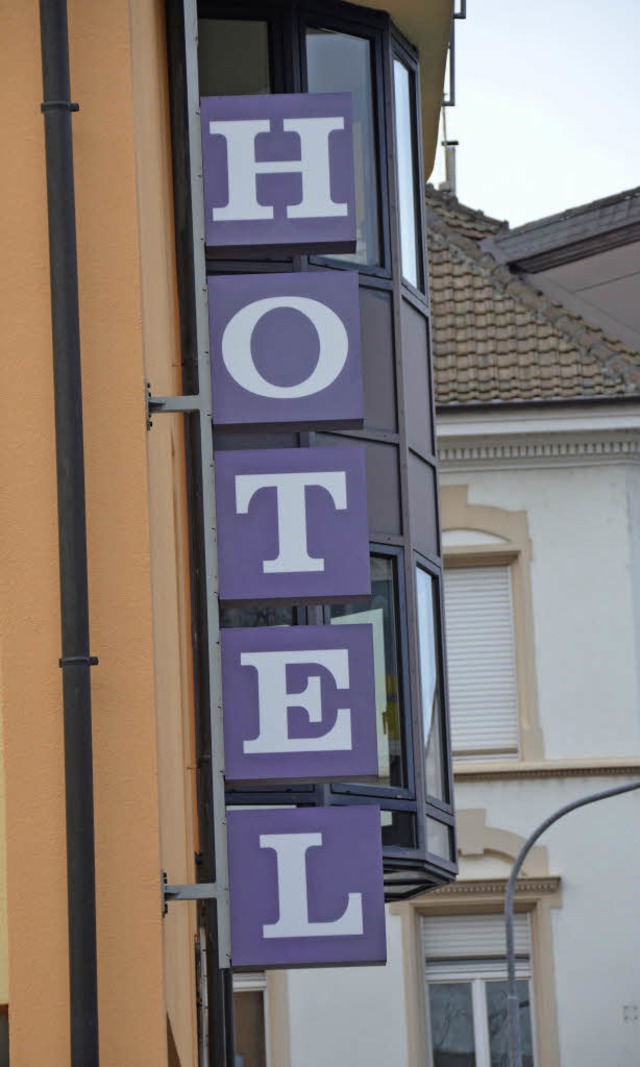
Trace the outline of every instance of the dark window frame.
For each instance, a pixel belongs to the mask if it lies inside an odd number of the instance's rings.
[[[428,279],[426,244],[426,201],[421,177],[424,171],[422,148],[421,125],[421,105],[419,87],[419,60],[417,51],[409,44],[395,26],[391,24],[390,31],[391,43],[390,47],[391,81],[390,89],[393,111],[395,117],[395,96],[393,70],[393,60],[398,60],[407,68],[409,75],[411,116],[412,151],[415,169],[419,177],[414,193],[415,222],[417,253],[418,285],[414,286],[402,273],[402,253],[399,215],[400,211],[398,189],[396,176],[396,189],[398,213],[397,238],[398,242],[399,276],[406,296],[411,296],[418,301],[420,309],[424,311],[424,306],[427,301]]]
[[[362,278],[367,277],[384,279],[390,282],[392,278],[392,242],[389,212],[385,205],[389,204],[388,169],[385,163],[389,153],[384,104],[388,90],[385,80],[385,63],[389,21],[386,15],[378,13],[369,13],[363,18],[344,11],[339,4],[322,5],[309,3],[298,13],[298,18],[303,91],[307,91],[306,48],[306,29],[311,28],[346,34],[368,40],[371,45],[372,102],[375,145],[377,156],[378,202],[377,206],[380,250],[380,265],[370,265],[345,262],[330,256],[309,256],[309,263],[320,266],[329,266],[334,269],[357,270]],[[370,14],[377,14],[378,18],[371,18]]]
[[[371,542],[369,546],[369,555],[394,560],[394,572],[396,588],[396,603],[397,631],[395,636],[398,667],[398,702],[402,741],[402,755],[406,777],[406,785],[369,785],[363,782],[332,782],[331,794],[345,796],[374,797],[397,801],[403,805],[396,810],[414,811],[416,803],[416,784],[413,746],[411,742],[413,735],[413,714],[411,696],[409,652],[409,626],[407,626],[406,591],[404,583],[403,548],[398,546]],[[331,605],[326,605],[324,612],[324,622],[330,623]]]
[[[441,568],[420,551],[414,549],[414,576],[420,568],[432,578],[434,594],[434,624],[436,664],[441,736],[440,740],[443,775],[445,782],[445,791],[447,799],[442,800],[429,793],[425,784],[425,792],[428,807],[448,815],[451,811],[453,802],[451,792],[452,774],[448,760],[450,724],[446,712],[448,701],[445,646],[444,642],[444,609],[443,574]]]
[[[371,797],[377,797],[394,802],[394,810],[416,811],[416,788],[413,739],[415,735],[414,714],[411,700],[407,603],[404,568],[404,551],[402,547],[372,542],[370,546],[370,557],[390,558],[394,560],[395,594],[396,600],[395,607],[398,623],[395,635],[399,686],[398,698],[402,736],[403,754],[407,786],[370,785],[365,783],[349,782],[332,783],[330,787],[332,795]],[[330,624],[330,604],[324,610],[325,623]]]

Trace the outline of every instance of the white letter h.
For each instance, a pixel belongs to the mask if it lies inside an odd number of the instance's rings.
[[[348,215],[348,204],[334,202],[331,196],[331,174],[329,144],[329,133],[344,128],[344,118],[337,116],[288,119],[283,120],[283,131],[297,134],[300,141],[300,159],[285,161],[257,161],[255,157],[255,142],[257,135],[271,132],[271,123],[268,119],[210,121],[209,134],[224,136],[227,145],[228,201],[226,206],[212,208],[212,221],[248,221],[274,218],[273,207],[259,203],[257,196],[257,174],[293,173],[298,172],[302,175],[302,201],[287,208],[287,218],[329,218],[342,217]]]

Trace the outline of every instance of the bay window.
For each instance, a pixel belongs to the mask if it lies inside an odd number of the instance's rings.
[[[221,609],[222,626],[343,625],[358,621],[372,624],[375,658],[375,710],[378,740],[378,774],[368,781],[319,783],[309,782],[227,787],[228,805],[320,805],[375,804],[380,806],[387,899],[400,899],[451,880],[456,870],[441,614],[442,553],[438,525],[437,480],[425,251],[417,52],[382,11],[344,3],[283,0],[198,0],[198,79],[184,85],[177,74],[171,89],[177,247],[185,392],[198,393],[199,371],[196,323],[206,318],[204,287],[192,286],[193,258],[204,253],[206,274],[353,270],[358,276],[363,360],[364,424],[361,429],[338,432],[262,430],[258,433],[214,430],[214,449],[328,447],[358,442],[365,447],[372,588],[371,598],[356,604],[251,605]],[[210,249],[193,230],[189,204],[199,177],[192,173],[185,115],[195,128],[197,103],[205,95],[348,92],[352,99],[357,238],[354,253],[297,255],[280,248]],[[202,618],[218,618],[218,608],[205,603],[200,570],[194,572],[195,610]],[[193,436],[193,499],[206,491],[206,474],[197,471],[198,440]],[[207,708],[207,663],[197,667],[203,688],[202,707]],[[210,741],[205,723],[201,747],[202,766],[206,766]],[[174,33],[168,44],[177,51],[171,70],[182,70]],[[200,637],[193,645],[202,657],[208,644]],[[207,534],[194,526],[194,544]]]

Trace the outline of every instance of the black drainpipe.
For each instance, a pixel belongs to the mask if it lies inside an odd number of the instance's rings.
[[[71,1067],[98,1067],[97,961],[90,667],[98,661],[89,653],[89,623],[78,287],[71,115],[78,107],[70,102],[69,52],[66,0],[40,0],[40,13],[49,236],[56,444],[61,618],[64,725],[70,989]]]

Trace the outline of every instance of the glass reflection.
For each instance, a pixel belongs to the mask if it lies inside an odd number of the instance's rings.
[[[403,277],[417,288],[421,285],[419,264],[420,244],[418,237],[416,201],[416,161],[414,155],[413,111],[411,97],[411,74],[401,61],[394,60],[395,133],[400,229],[401,261]]]
[[[293,607],[277,606],[266,604],[259,607],[220,607],[220,624],[221,628],[230,627],[288,626],[295,625],[295,613]]]
[[[452,983],[433,983],[429,987],[430,1020],[433,1050],[433,1067],[476,1067],[476,1062],[471,987],[469,983]]]
[[[369,266],[380,265],[380,255],[378,189],[374,119],[373,91],[371,68],[371,43],[365,39],[346,34],[311,28],[306,32],[307,82],[309,92],[349,92],[352,97],[357,237],[356,252],[332,257],[343,261]]]
[[[416,820],[414,815],[410,812],[395,810],[381,810],[382,843],[384,847],[390,846],[408,848],[415,848],[417,843],[416,836]]]
[[[441,712],[438,679],[434,600],[434,579],[420,567],[416,569],[416,580],[421,691],[422,697],[423,735],[425,743],[425,757],[427,793],[441,800],[446,801],[441,729]]]
[[[487,1016],[490,1046],[491,1067],[509,1067],[509,1058],[508,1015],[507,1002],[508,986],[506,981],[492,981],[486,983]],[[529,983],[525,980],[516,981],[516,988],[519,1006],[522,1047],[522,1067],[534,1067],[529,988]]]
[[[331,605],[331,620],[332,624],[371,623],[373,632],[376,712],[378,744],[378,783],[402,787],[406,785],[406,772],[404,756],[404,741],[401,719],[398,643],[397,592],[394,559],[386,557],[371,557],[371,580],[372,594],[370,600],[354,604]]]
[[[427,816],[427,851],[448,860],[452,860],[452,836],[450,826]]]
[[[267,23],[262,21],[213,19],[200,19],[198,23],[198,46],[199,90],[201,96],[266,94],[270,92],[269,36]]]

